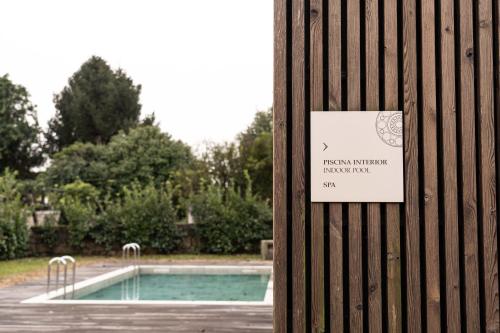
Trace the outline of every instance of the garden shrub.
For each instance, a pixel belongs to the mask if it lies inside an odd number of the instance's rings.
[[[26,252],[28,241],[28,230],[26,220],[27,220],[28,212],[23,206],[20,193],[17,188],[16,174],[12,173],[7,170],[0,178],[0,259],[11,259],[23,256]]]
[[[59,191],[54,194],[53,199],[56,203],[56,207],[61,210],[61,215],[60,224],[68,226],[69,239],[70,245],[76,248],[81,248],[85,239],[88,239],[91,228],[95,224],[97,216],[97,210],[99,203],[99,191],[92,185],[81,180],[77,180],[61,187]],[[50,239],[50,230],[46,230]]]
[[[79,198],[71,196],[63,196],[59,201],[58,205],[61,211],[62,215],[63,224],[67,224],[68,228],[70,245],[76,248],[80,248],[83,246],[83,242],[88,236],[92,226],[95,222],[96,218],[96,205],[90,202],[86,202]]]
[[[98,201],[100,193],[94,186],[88,183],[84,182],[80,180],[76,180],[76,181],[65,185],[61,188],[62,192],[65,197],[71,197],[69,198],[77,199],[82,202],[94,204]]]
[[[97,244],[103,245],[106,250],[110,251],[124,244],[122,237],[123,235],[123,224],[121,220],[122,209],[121,208],[121,201],[118,196],[115,201],[111,200],[108,194],[101,203],[101,208],[96,218],[95,224],[90,232],[92,239],[94,239]]]
[[[175,223],[176,219],[175,210],[172,204],[171,194],[167,186],[157,189],[152,184],[142,187],[138,184],[133,184],[132,186],[124,188],[124,195],[120,211],[118,215],[121,219],[123,226],[123,240],[127,242],[136,242],[147,248],[153,249],[161,253],[165,253],[170,252],[175,249],[179,242],[179,239]]]
[[[230,253],[255,252],[258,248],[259,240],[272,238],[272,212],[266,203],[250,193],[242,196],[233,189],[222,190],[215,186],[208,186],[207,190],[195,195],[192,199],[192,210],[201,244],[201,251],[211,253]]]
[[[131,242],[139,243],[141,247],[161,253],[167,253],[173,251],[178,245],[180,241],[178,231],[176,227],[176,216],[172,201],[170,188],[166,185],[158,188],[151,184],[143,186],[134,182],[131,186],[123,188],[122,198],[117,198],[113,201],[108,199],[102,211],[92,232],[93,236],[97,243],[105,246],[108,250],[119,244]]]
[[[45,245],[50,250],[54,249],[59,239],[59,235],[58,231],[57,220],[54,215],[50,215],[46,217],[44,224],[36,228],[32,228],[32,232],[36,231],[39,235],[41,243]]]

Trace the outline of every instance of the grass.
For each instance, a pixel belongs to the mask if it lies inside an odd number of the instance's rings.
[[[4,287],[10,285],[26,281],[33,278],[43,277],[46,273],[49,257],[30,257],[28,258],[0,261],[0,287]],[[250,261],[261,260],[259,255],[246,254],[238,255],[220,255],[198,254],[173,254],[169,255],[144,255],[141,259],[145,261],[209,261]],[[78,266],[98,263],[115,262],[120,260],[120,257],[98,256],[75,256]]]

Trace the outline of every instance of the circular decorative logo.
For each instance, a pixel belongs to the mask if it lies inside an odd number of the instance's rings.
[[[403,119],[402,112],[398,111],[380,111],[377,116],[376,121],[376,130],[379,137],[387,144],[394,147],[402,147],[403,143]]]

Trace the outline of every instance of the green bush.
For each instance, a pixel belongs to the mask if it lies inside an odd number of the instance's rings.
[[[96,205],[89,202],[86,202],[79,198],[71,196],[63,196],[60,200],[58,205],[61,211],[64,224],[67,224],[69,235],[69,241],[72,246],[76,248],[81,248],[85,239],[87,239],[92,226],[95,224],[96,216]]]
[[[124,186],[129,186],[132,182],[137,181],[146,186],[151,180],[158,186],[170,179],[177,170],[181,170],[190,166],[194,160],[191,150],[188,146],[180,141],[174,140],[170,135],[161,132],[160,128],[156,126],[142,126],[132,129],[127,133],[121,132],[112,137],[107,145],[87,143],[74,143],[53,156],[53,160],[48,170],[40,175],[40,179],[49,188],[75,182],[80,179],[84,182],[91,184],[104,193],[110,192],[114,194],[119,193]]]
[[[58,221],[54,215],[50,215],[46,217],[43,225],[39,226],[37,231],[39,232],[41,242],[45,245],[52,251],[55,247],[59,238],[58,231]],[[32,232],[34,232],[34,228],[32,228]]]
[[[72,246],[76,248],[81,248],[85,239],[88,239],[89,233],[97,218],[97,211],[99,196],[99,191],[92,185],[79,180],[62,186],[59,191],[54,194],[52,198],[56,203],[56,207],[61,210],[62,215],[59,224],[68,226],[69,237],[69,241]],[[49,227],[47,231],[50,239]]]
[[[27,248],[28,238],[28,230],[26,221],[28,214],[22,203],[21,196],[17,188],[16,174],[12,173],[7,170],[0,178],[0,259],[10,259],[23,256]]]
[[[100,193],[94,186],[88,183],[84,182],[80,180],[75,180],[77,181],[64,185],[61,190],[64,196],[76,199],[82,202],[94,204],[98,201]]]
[[[266,203],[250,193],[242,197],[233,189],[222,190],[215,186],[209,186],[206,191],[194,196],[192,200],[192,212],[196,222],[197,231],[201,241],[201,251],[211,253],[230,253],[255,252],[258,248],[259,240],[272,238],[272,212]]]
[[[97,219],[96,225],[92,232],[94,238],[98,244],[103,244],[108,250],[120,243],[137,242],[144,248],[153,250],[160,253],[167,253],[173,251],[179,244],[179,234],[175,224],[176,220],[175,210],[172,204],[171,191],[167,185],[157,189],[153,184],[142,186],[135,182],[129,187],[123,188],[123,198],[116,198],[114,202],[108,199],[102,212]]]

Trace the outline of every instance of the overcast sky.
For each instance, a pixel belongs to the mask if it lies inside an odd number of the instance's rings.
[[[16,0],[1,0],[0,5],[0,75],[7,73],[14,82],[25,86],[32,95],[32,100],[37,106],[40,123],[43,127],[54,114],[53,95],[61,91],[70,76],[92,55],[102,56],[114,69],[121,67],[143,88],[141,98],[143,115],[154,111],[164,131],[196,147],[205,140],[218,142],[234,139],[236,134],[247,127],[257,110],[266,109],[272,105],[273,2],[268,0]]]

